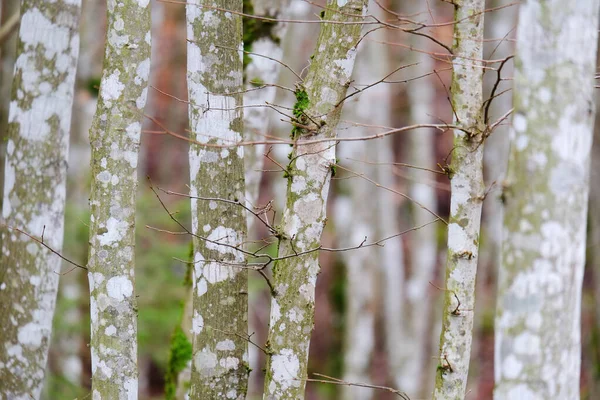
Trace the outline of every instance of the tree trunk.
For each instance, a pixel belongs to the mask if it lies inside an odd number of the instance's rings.
[[[17,46],[18,29],[14,28],[6,32],[7,36],[0,40],[0,176],[4,176],[6,149],[6,145],[8,130],[8,118],[14,68]],[[4,0],[0,5],[0,27],[5,28],[13,22],[15,17],[20,20],[20,0]],[[3,201],[3,195],[4,185],[0,185],[0,202]]]
[[[38,237],[55,251],[61,252],[63,241],[67,159],[75,76],[79,48],[78,27],[80,3],[76,1],[61,1],[51,4],[41,0],[28,0],[21,4],[21,18],[9,119],[2,216],[6,225],[2,229],[2,251],[0,262],[3,271],[0,286],[0,335],[4,343],[0,347],[0,378],[4,395],[10,398],[38,398],[41,392],[45,370],[58,285],[61,261],[59,257],[27,236],[13,229],[18,229]]]
[[[190,143],[190,164],[192,207],[192,224],[194,235],[193,314],[192,318],[193,352],[190,398],[224,398],[245,399],[249,373],[247,347],[247,271],[244,267],[245,257],[242,251],[246,235],[246,218],[243,208],[230,202],[242,202],[245,195],[243,147],[216,148],[202,145],[234,145],[242,140],[242,52],[242,20],[239,14],[230,14],[188,4],[187,9],[188,43],[188,86],[192,137],[197,143]],[[201,3],[236,12],[242,12],[242,0],[220,0],[215,3],[206,1]]]
[[[451,182],[451,203],[448,230],[448,250],[446,266],[445,296],[442,329],[434,399],[464,399],[469,368],[472,338],[475,285],[482,206],[484,191],[482,164],[484,134],[482,57],[484,0],[463,0],[455,3],[455,19],[453,51],[453,72],[451,90],[454,122],[460,129],[454,129],[454,146],[452,152],[452,161],[448,171]]]
[[[138,390],[137,349],[137,311],[134,284],[135,207],[137,185],[137,170],[142,114],[146,101],[150,62],[150,9],[148,0],[129,1],[108,3],[108,28],[103,73],[100,86],[98,104],[90,132],[90,140],[92,148],[92,171],[90,233],[90,249],[88,265],[88,275],[90,287],[92,379],[92,397],[111,399],[136,399]]]
[[[356,383],[370,383],[370,370],[375,344],[375,323],[378,300],[378,283],[388,280],[395,290],[389,291],[386,284],[380,292],[390,303],[383,299],[386,329],[390,326],[394,338],[398,338],[401,322],[401,313],[398,308],[401,304],[398,287],[400,280],[394,272],[402,274],[402,257],[395,254],[401,247],[400,238],[386,242],[383,248],[376,247],[339,253],[346,270],[344,341],[344,380]],[[398,221],[392,193],[384,189],[377,188],[366,179],[338,170],[341,179],[337,182],[338,191],[335,206],[335,222],[338,246],[342,248],[355,246],[367,236],[370,241],[397,233]],[[388,181],[394,179],[390,165],[374,165],[354,161],[390,162],[393,157],[391,136],[380,140],[341,142],[338,148],[340,162],[368,178],[388,187],[379,179],[383,174]],[[390,85],[379,84],[348,100],[344,105],[342,117],[357,123],[390,126]],[[372,84],[390,72],[386,45],[363,40],[359,47],[353,78],[357,86]],[[342,397],[346,399],[369,399],[374,394],[372,389],[344,385]],[[369,128],[358,126],[348,126],[338,131],[346,137],[361,137],[372,133]],[[385,29],[370,33],[369,39],[385,41]],[[382,14],[378,6],[371,0],[368,7],[379,18]],[[364,207],[365,198],[372,198],[377,207]],[[365,27],[364,34],[373,27]],[[375,65],[371,60],[379,60]],[[381,273],[383,279],[377,280]],[[381,214],[386,215],[379,221]]]
[[[425,225],[432,221],[432,214],[413,202],[410,206],[412,226],[417,227],[423,226],[410,234],[411,252],[411,273],[406,278],[405,299],[405,312],[403,346],[396,346],[402,348],[403,356],[398,368],[394,372],[396,386],[412,396],[424,396],[423,383],[425,374],[430,377],[430,371],[426,369],[429,363],[426,355],[431,344],[431,337],[427,333],[431,323],[433,302],[432,289],[430,282],[434,279],[438,263],[437,232],[440,223]],[[406,88],[409,105],[409,124],[433,123],[435,93],[434,76],[417,79],[409,83]],[[431,129],[419,129],[408,133],[408,161],[411,165],[432,169],[436,169],[436,132]],[[409,169],[409,193],[410,197],[430,210],[437,213],[437,195],[435,185],[435,176],[427,171],[416,169]],[[418,62],[418,69],[411,68],[413,75],[421,75],[434,70],[434,61],[431,55],[423,52],[411,51],[404,62]],[[428,15],[426,3],[406,2],[401,9],[405,15]],[[431,40],[415,35],[410,35],[410,42],[415,48],[427,51],[431,50]]]
[[[332,171],[335,167],[335,142],[309,143],[314,139],[325,139],[333,137],[340,118],[341,107],[351,75],[362,26],[351,22],[360,22],[367,9],[367,0],[351,0],[342,5],[332,0],[327,3],[324,19],[346,22],[350,24],[323,24],[315,53],[307,76],[296,92],[297,102],[294,107],[295,125],[292,131],[292,138],[298,140],[293,148],[286,174],[288,181],[287,202],[279,229],[279,258],[273,269],[273,283],[276,291],[272,299],[269,331],[267,372],[264,399],[302,399],[304,395],[310,337],[314,323],[314,293],[317,275],[319,270],[318,251],[299,254],[317,248],[326,222],[326,205]]]
[[[580,369],[580,313],[582,281],[585,257],[587,202],[594,108],[594,80],[598,27],[598,0],[585,0],[567,3],[555,0],[542,2],[530,0],[521,5],[518,25],[514,88],[514,115],[512,124],[509,166],[503,195],[505,202],[503,256],[500,274],[496,320],[495,399],[579,399]]]
[[[244,98],[244,136],[246,141],[263,141],[268,133],[270,111],[266,104],[274,102],[276,94],[276,87],[271,85],[277,84],[281,64],[273,60],[281,61],[283,54],[281,43],[287,29],[287,24],[281,23],[269,22],[253,18],[244,18],[244,29],[243,42],[245,51],[258,54],[244,54],[245,89]],[[265,145],[258,144],[249,148],[245,152],[246,199],[250,207],[257,205],[264,158]],[[245,13],[262,17],[278,19],[282,17],[283,11],[288,8],[290,0],[248,0],[243,4],[251,6],[243,8]],[[256,217],[248,213],[248,231],[251,235]],[[260,55],[275,59],[270,60]]]

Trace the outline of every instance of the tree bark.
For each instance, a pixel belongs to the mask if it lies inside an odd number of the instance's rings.
[[[291,137],[297,141],[293,148],[286,174],[288,181],[287,202],[279,229],[279,257],[286,257],[277,262],[273,269],[273,282],[276,293],[273,294],[267,349],[268,354],[264,399],[302,399],[304,395],[310,337],[314,324],[314,293],[317,275],[319,270],[318,251],[297,254],[318,248],[326,219],[326,205],[332,171],[335,166],[335,142],[310,143],[311,139],[332,138],[340,118],[341,106],[351,77],[358,42],[361,32],[361,25],[352,23],[361,21],[367,7],[367,0],[351,0],[340,6],[342,2],[328,1],[324,19],[351,23],[345,24],[323,23],[315,54],[307,76],[296,92],[297,102],[294,108],[295,119]]]
[[[581,345],[580,334],[580,316],[582,281],[585,257],[587,202],[589,189],[590,157],[594,111],[594,78],[598,29],[599,0],[585,0],[567,3],[558,1],[530,1],[521,4],[518,27],[513,100],[514,104],[508,172],[503,194],[505,206],[502,264],[500,271],[496,320],[495,399],[579,399]]]
[[[445,295],[439,358],[433,399],[464,399],[468,375],[472,338],[474,300],[482,204],[484,197],[483,170],[482,165],[484,133],[483,108],[483,70],[482,65],[483,25],[485,0],[463,0],[455,1],[453,57],[453,72],[451,90],[451,104],[454,116],[454,122],[460,129],[454,129],[454,146],[452,150],[452,160],[448,172],[451,182],[451,203],[448,230],[448,250],[446,266]]]
[[[188,43],[188,87],[190,106],[189,111],[192,135],[196,143],[190,143],[190,165],[192,206],[192,224],[194,235],[193,314],[192,318],[193,352],[190,398],[220,398],[243,399],[246,395],[249,373],[246,335],[247,331],[247,271],[244,267],[245,257],[242,251],[246,236],[246,220],[243,208],[229,202],[243,202],[245,192],[244,181],[244,152],[242,147],[212,147],[203,145],[234,145],[242,140],[243,123],[242,118],[242,20],[240,15],[188,4],[187,9]],[[220,0],[215,3],[206,1],[195,4],[209,5],[240,13],[242,9],[242,0]]]
[[[287,29],[287,23],[268,22],[260,19],[250,18],[244,18],[244,50],[255,54],[244,54],[245,91],[244,96],[244,136],[246,141],[263,141],[268,133],[270,111],[266,104],[274,102],[276,94],[276,86],[271,86],[277,83],[281,66],[276,60],[281,61],[283,54],[282,41]],[[249,207],[256,206],[259,196],[259,189],[264,161],[265,144],[258,144],[245,150],[245,160],[246,198]],[[245,2],[253,7],[244,9],[244,13],[266,18],[281,19],[291,0],[249,0]],[[251,235],[256,217],[248,212],[248,231]],[[266,56],[274,60],[268,59],[262,56]]]
[[[430,282],[434,279],[438,262],[437,232],[440,223],[425,225],[432,221],[432,214],[415,203],[409,204],[413,227],[423,226],[410,234],[411,262],[410,274],[406,277],[404,305],[403,346],[398,346],[403,354],[394,372],[395,384],[411,396],[424,396],[426,392],[423,388],[424,376],[430,376],[429,369],[428,350],[432,343],[430,335],[426,334],[431,323],[433,303],[432,289]],[[406,92],[409,104],[409,124],[433,123],[435,92],[434,77],[425,77],[414,80],[407,85]],[[436,132],[431,129],[420,129],[408,133],[408,161],[411,165],[432,169],[436,169]],[[428,171],[416,169],[409,169],[409,196],[432,212],[437,212],[437,196],[435,184],[435,176]],[[423,52],[412,51],[403,62],[418,62],[418,69],[410,69],[414,76],[428,73],[434,69],[434,61],[431,55]],[[428,15],[426,4],[414,2],[404,2],[401,11],[406,15]],[[410,34],[410,42],[415,48],[430,51],[432,43],[429,39]]]
[[[108,24],[105,57],[97,108],[90,132],[90,139],[92,150],[92,171],[90,233],[90,249],[88,265],[88,275],[90,287],[92,386],[92,397],[106,399],[136,399],[138,390],[137,347],[137,311],[134,284],[135,210],[137,184],[137,168],[142,116],[146,101],[150,63],[150,9],[148,0],[128,0],[117,4],[112,1],[108,3]]]
[[[76,66],[79,48],[78,25],[80,6],[78,1],[61,1],[51,4],[38,0],[28,0],[21,3],[21,17],[9,118],[4,187],[2,240],[0,298],[0,335],[3,341],[0,347],[0,378],[5,396],[12,399],[39,398],[42,389],[58,286],[61,261],[59,257],[27,236],[18,232],[15,228],[41,238],[44,243],[56,251],[61,252],[63,240],[68,148]]]
[[[370,368],[375,346],[375,322],[379,302],[377,286],[381,282],[388,282],[394,290],[389,292],[387,283],[381,289],[386,332],[393,332],[393,337],[397,339],[402,325],[399,311],[401,292],[398,288],[401,279],[394,279],[403,273],[402,258],[397,252],[401,247],[401,239],[386,241],[385,246],[345,252],[338,254],[345,266],[346,278],[345,292],[344,355],[344,380],[356,383],[370,383]],[[337,245],[342,248],[357,246],[366,237],[371,241],[397,233],[398,221],[392,193],[384,189],[377,188],[367,180],[338,169],[337,193],[335,205],[335,223],[337,235]],[[341,142],[337,148],[340,162],[366,177],[387,187],[386,183],[394,180],[390,165],[370,165],[369,161],[380,163],[391,162],[393,157],[391,136],[381,140]],[[390,112],[391,94],[389,85],[379,84],[348,100],[344,105],[342,118],[357,123],[390,126]],[[358,87],[376,82],[389,72],[388,52],[385,45],[363,40],[359,47],[353,78]],[[374,394],[372,389],[344,385],[342,397],[346,399],[369,399]],[[373,133],[366,127],[349,125],[338,131],[345,137],[361,137]],[[368,38],[377,41],[385,41],[385,29],[370,33]],[[375,2],[371,0],[368,8],[379,18],[382,13]],[[364,207],[364,203],[367,198],[373,199],[373,206]],[[362,34],[367,32],[373,27],[365,27]],[[354,160],[367,161],[359,164]],[[375,65],[371,60],[379,60]],[[386,339],[386,344],[394,342]],[[383,177],[387,182],[380,182]]]
[[[6,30],[6,35],[0,42],[0,176],[4,176],[7,137],[8,131],[8,119],[15,59],[16,57],[18,31],[18,27]],[[0,25],[4,28],[11,24],[15,17],[20,23],[20,0],[4,0],[0,6],[2,15],[0,17]],[[3,201],[3,195],[4,185],[0,185],[0,202]]]

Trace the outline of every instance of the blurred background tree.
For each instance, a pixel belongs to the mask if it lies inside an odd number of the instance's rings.
[[[446,225],[438,223],[397,236],[395,251],[391,240],[383,247],[375,246],[348,252],[320,252],[321,269],[315,292],[315,326],[310,343],[308,377],[327,381],[314,373],[350,380],[357,365],[361,370],[360,382],[403,389],[413,398],[430,397],[437,366],[446,252]],[[151,4],[153,45],[149,90],[142,135],[136,220],[136,290],[138,297],[140,399],[164,399],[172,333],[181,323],[182,305],[187,295],[184,287],[191,237],[156,231],[177,229],[147,186],[148,175],[157,187],[182,193],[189,191],[188,142],[168,134],[164,130],[188,136],[185,6],[179,3],[153,0]],[[342,137],[376,134],[411,124],[450,124],[455,114],[449,101],[452,63],[444,46],[452,46],[454,7],[447,2],[398,1],[378,1],[370,13],[397,28],[379,29],[362,39],[358,62],[373,66],[366,77],[358,69],[347,92],[364,89],[402,65],[418,64],[400,70],[382,82],[348,99],[337,134]],[[385,140],[360,141],[358,147],[341,141],[327,212],[330,218],[323,232],[322,245],[332,248],[357,245],[366,234],[371,242],[388,234],[374,232],[388,225],[397,234],[426,223],[429,214],[403,195],[408,195],[447,220],[449,208],[449,182],[442,169],[450,162],[453,148],[451,131],[443,129],[422,128],[391,135]],[[88,254],[89,128],[95,108],[103,55],[106,25],[104,1],[82,1],[81,44],[70,145],[64,256],[84,265]],[[491,399],[494,385],[494,322],[496,285],[499,262],[502,181],[507,157],[508,120],[500,122],[485,143],[485,190],[474,324],[473,348],[466,391],[472,399]],[[76,270],[62,276],[43,397],[47,399],[82,398],[90,392],[91,369],[89,351],[89,293],[86,274]],[[581,399],[594,399],[600,395],[599,283],[600,211],[597,168],[592,168],[586,265],[582,298],[582,336]],[[489,112],[489,123],[496,122],[512,108],[512,60],[507,60],[498,79],[499,64],[514,52],[517,5],[507,0],[486,1],[484,52],[484,102],[498,82]],[[279,78],[259,84],[277,84],[273,108],[261,109],[266,128],[260,134],[263,139],[289,138],[291,127],[285,115],[292,115],[296,77],[292,71],[305,76],[320,28],[316,23],[289,23],[278,40],[283,50]],[[264,145],[263,168],[254,178],[258,187],[253,204],[260,207],[272,201],[276,214],[268,214],[275,226],[279,221],[285,204],[285,184],[282,167],[288,164],[289,145]],[[261,275],[249,273],[251,340],[263,347],[267,336],[270,292]],[[397,399],[393,393],[308,381],[306,399]],[[262,398],[266,354],[250,344],[251,381],[248,399]],[[281,17],[292,20],[318,21],[324,3],[291,0]],[[11,45],[17,37],[14,32],[1,40],[2,74],[0,92],[9,94],[12,76]],[[178,219],[191,229],[189,198],[164,194],[161,198]],[[381,252],[392,254],[390,261],[380,261],[374,276],[351,281],[351,272],[358,260],[378,260]],[[2,27],[13,17],[18,1],[4,0],[1,10]],[[358,301],[358,287],[369,299],[359,315],[351,303]],[[261,223],[252,230],[253,240],[265,239],[269,234]],[[410,372],[398,367],[398,356],[410,358]],[[1,103],[0,127],[7,122],[7,104]],[[363,235],[356,224],[362,219],[370,225]],[[278,251],[273,243],[263,251],[275,256]],[[275,63],[260,56],[251,57],[256,62]],[[600,157],[595,145],[592,158],[595,163]],[[415,32],[409,32],[416,24],[426,24]],[[73,267],[64,263],[63,273]]]

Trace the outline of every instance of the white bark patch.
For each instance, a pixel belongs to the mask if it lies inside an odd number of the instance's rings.
[[[202,315],[199,314],[198,311],[194,311],[194,315],[192,321],[192,327],[191,332],[195,334],[200,334],[202,331],[204,327],[204,321]]]
[[[281,353],[273,356],[271,361],[272,363],[271,369],[273,373],[273,380],[278,383],[282,390],[286,390],[291,387],[300,387],[300,382],[298,379],[298,374],[300,366],[298,356],[290,349],[282,349]]]
[[[97,237],[99,242],[101,246],[111,245],[122,240],[127,233],[128,229],[128,223],[122,220],[118,220],[114,217],[110,217],[107,222],[107,226],[106,227],[107,231]]]
[[[218,364],[218,359],[216,354],[211,352],[209,349],[205,348],[196,354],[194,358],[194,364],[197,370],[201,371],[206,370],[211,370],[215,368]]]
[[[514,355],[509,355],[504,361],[502,367],[502,372],[503,376],[509,379],[516,379],[520,375],[522,371],[523,365]]]
[[[222,226],[217,226],[210,234],[207,239],[206,246],[209,250],[214,250],[222,254],[232,254],[239,257],[240,253],[235,247],[240,246],[240,239],[237,232],[233,229]]]
[[[231,267],[214,261],[206,263],[203,269],[203,275],[208,283],[213,284],[227,280],[232,278],[236,275],[240,268]]]
[[[238,358],[232,357],[227,357],[225,358],[220,360],[219,365],[224,368],[230,370],[234,370],[238,368],[239,364],[240,363]]]
[[[205,278],[201,278],[198,282],[197,287],[197,296],[199,297],[203,295],[207,292],[207,282]]]
[[[131,281],[128,277],[124,276],[117,276],[109,279],[106,284],[106,288],[108,296],[118,301],[122,301],[126,298],[130,297],[133,293],[133,286]]]
[[[45,335],[43,331],[47,329],[47,328],[38,323],[31,322],[19,328],[18,333],[18,337],[19,343],[29,348],[36,349],[40,347],[42,339]]]
[[[104,79],[103,79],[100,90],[100,94],[105,102],[107,103],[107,107],[110,107],[112,100],[116,100],[120,97],[125,86],[120,80],[120,76],[121,72],[119,70],[115,70],[113,73]]]
[[[144,83],[148,81],[149,74],[150,68],[150,60],[149,58],[139,63],[138,67],[136,68],[136,72],[137,76],[134,79],[135,84],[139,85]]]
[[[124,385],[125,391],[127,395],[127,400],[137,400],[138,396],[138,380],[134,378],[128,378],[127,380],[126,378]],[[148,0],[146,0],[147,3]]]
[[[235,343],[231,340],[223,340],[225,341],[218,342],[216,346],[216,349],[222,351],[233,351],[235,348]]]
[[[270,326],[274,326],[281,317],[281,313],[279,304],[275,298],[272,298],[271,303],[270,324]]]
[[[26,26],[37,27],[34,29],[24,29],[20,30],[20,39],[28,46],[34,47],[40,44],[44,46],[45,51],[44,58],[51,59],[58,54],[64,52],[70,42],[70,33],[68,28],[53,23],[48,19],[37,9],[33,9],[23,14],[21,18],[21,26]]]
[[[355,61],[357,51],[356,48],[351,48],[347,53],[345,59],[335,60],[334,62],[337,66],[341,68],[343,74],[346,79],[351,76]]]

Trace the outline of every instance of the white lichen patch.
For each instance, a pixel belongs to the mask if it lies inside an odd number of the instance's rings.
[[[217,343],[216,348],[217,350],[224,351],[233,351],[235,348],[235,343],[231,340],[228,339]]]
[[[281,317],[281,309],[275,297],[271,301],[270,323],[270,326],[274,326],[279,320]]]
[[[195,354],[194,359],[194,365],[199,371],[208,370],[214,369],[218,364],[218,359],[217,355],[206,348],[205,348]]]
[[[233,229],[222,226],[218,226],[208,235],[207,239],[206,247],[211,250],[214,250],[222,254],[231,254],[239,258],[241,254],[237,247],[240,246],[240,239],[238,233]]]
[[[100,94],[109,108],[112,101],[119,99],[125,87],[125,85],[120,81],[120,77],[121,71],[115,70],[108,76],[103,79],[101,83],[100,90]]]
[[[122,301],[126,298],[131,297],[133,293],[133,285],[129,277],[125,276],[117,276],[109,279],[106,284],[106,289],[108,296],[118,301]]]
[[[123,220],[118,220],[114,217],[110,217],[106,223],[106,232],[102,234],[97,236],[97,238],[101,246],[105,246],[112,245],[122,240],[128,232],[128,223]]]
[[[223,264],[218,262],[213,261],[211,262],[205,263],[202,274],[208,283],[213,284],[225,281],[234,277],[238,273],[240,269]]]
[[[298,356],[290,349],[282,349],[280,353],[272,356],[271,363],[271,370],[273,374],[273,379],[279,386],[282,390],[286,390],[292,386],[297,387],[302,383],[297,379],[299,378],[298,373],[300,368]]]
[[[200,334],[202,331],[204,327],[204,320],[202,316],[197,312],[199,311],[194,311],[194,315],[193,315],[191,332],[195,334]]]
[[[196,286],[197,294],[198,298],[199,297],[203,295],[207,292],[207,281],[203,276],[198,282]]]

